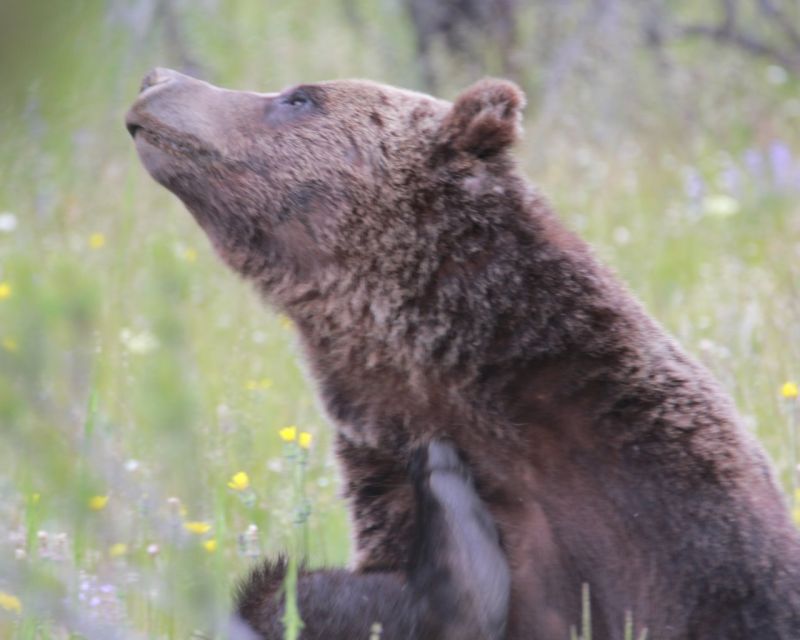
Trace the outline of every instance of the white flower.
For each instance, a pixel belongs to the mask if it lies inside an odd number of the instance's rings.
[[[731,217],[739,212],[740,208],[739,202],[735,199],[727,195],[721,194],[707,196],[703,202],[703,207],[705,214],[712,217],[723,218]]]
[[[769,65],[766,70],[766,78],[769,83],[775,85],[784,85],[788,79],[788,73],[783,67],[775,65]]]
[[[0,215],[0,232],[5,233],[9,233],[13,232],[16,228],[18,222],[16,217],[13,213],[9,212],[2,212]]]
[[[130,352],[134,354],[145,354],[151,352],[159,346],[158,341],[154,335],[147,331],[135,332],[127,328],[123,328],[120,333],[120,339]]]

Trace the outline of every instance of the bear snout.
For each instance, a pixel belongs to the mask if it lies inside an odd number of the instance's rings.
[[[140,129],[149,129],[153,126],[164,125],[179,131],[193,129],[194,121],[199,120],[196,110],[208,100],[212,87],[206,83],[168,68],[157,67],[146,74],[141,82],[139,95],[126,116],[126,126],[133,137]],[[189,105],[193,106],[195,111],[189,109]]]
[[[155,86],[169,82],[178,81],[182,78],[187,78],[187,76],[168,68],[157,67],[153,69],[144,76],[140,86],[140,94]]]
[[[140,86],[140,93],[125,117],[125,126],[135,142],[146,167],[150,168],[154,161],[155,150],[177,157],[191,158],[196,161],[219,156],[220,143],[224,138],[224,123],[230,121],[231,102],[236,102],[233,92],[228,96],[208,83],[167,68],[155,68],[145,75]],[[165,164],[159,159],[157,164],[163,169]]]

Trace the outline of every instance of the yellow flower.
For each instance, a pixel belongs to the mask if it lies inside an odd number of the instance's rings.
[[[781,390],[781,394],[784,398],[791,399],[796,399],[800,393],[800,389],[798,388],[798,384],[792,381],[787,381],[782,385]]]
[[[12,594],[8,593],[4,591],[0,591],[0,608],[19,614],[22,610],[22,605],[20,599]]]
[[[113,558],[118,558],[123,556],[127,553],[128,549],[127,545],[123,543],[114,543],[109,549],[109,556]]]
[[[203,542],[203,547],[207,552],[212,553],[216,551],[218,545],[216,539],[210,539]]]
[[[297,434],[297,429],[295,425],[291,425],[280,429],[279,434],[280,438],[285,442],[292,442],[296,440]]]
[[[194,263],[196,261],[198,254],[196,250],[192,248],[186,248],[183,253],[183,256],[186,261],[190,263]]]
[[[109,499],[108,495],[97,495],[90,498],[88,505],[91,510],[98,511],[103,510],[106,506]]]
[[[293,328],[293,323],[291,319],[281,313],[278,317],[280,324],[282,328],[287,330]]]
[[[271,388],[273,383],[271,379],[267,378],[263,378],[259,380],[252,379],[247,381],[245,385],[245,389],[252,391],[259,389],[265,390]]]
[[[12,294],[12,289],[10,285],[6,282],[0,282],[0,300],[9,298]]]
[[[106,240],[104,234],[98,232],[94,232],[89,237],[89,245],[91,249],[97,250],[101,248],[105,245]]]
[[[189,521],[184,523],[184,529],[189,532],[198,535],[202,535],[206,533],[211,530],[211,525],[205,522],[201,521]]]
[[[7,351],[12,353],[18,351],[18,344],[13,338],[7,337],[2,340],[2,345],[3,349]]]
[[[250,485],[250,480],[247,473],[243,471],[240,471],[233,475],[230,481],[227,483],[229,488],[238,491],[243,491],[247,489]]]
[[[298,439],[299,446],[304,449],[309,449],[311,445],[312,441],[312,434],[305,432],[300,432]]]

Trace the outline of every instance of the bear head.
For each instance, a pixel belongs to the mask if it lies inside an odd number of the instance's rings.
[[[366,81],[348,80],[303,84],[273,94],[226,90],[168,69],[156,69],[145,76],[139,97],[125,119],[143,163],[154,178],[184,201],[224,260],[242,275],[258,280],[267,294],[296,288],[300,282],[320,284],[321,280],[377,271],[396,274],[424,270],[424,246],[440,245],[442,236],[464,233],[476,224],[477,199],[502,196],[507,186],[502,177],[512,169],[507,150],[517,137],[524,95],[513,83],[487,78],[468,88],[452,104],[427,95]]]

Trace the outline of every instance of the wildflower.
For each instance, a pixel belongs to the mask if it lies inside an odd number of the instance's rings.
[[[6,351],[12,353],[18,351],[18,344],[13,338],[7,337],[2,340],[2,348]]]
[[[108,555],[112,558],[118,558],[123,556],[127,554],[128,548],[126,544],[122,543],[114,543],[109,549]]]
[[[247,473],[243,471],[240,471],[233,475],[231,479],[228,483],[228,487],[236,491],[243,491],[249,488],[250,484],[250,480]]]
[[[298,439],[298,443],[301,448],[305,449],[309,449],[311,445],[312,441],[312,434],[305,432],[300,432]]]
[[[287,330],[292,328],[293,324],[290,318],[282,314],[278,316],[280,324],[282,328]]]
[[[203,547],[207,552],[212,553],[216,551],[218,545],[216,539],[209,539],[203,542]]]
[[[703,179],[699,172],[692,168],[689,168],[686,172],[684,179],[684,191],[689,200],[694,203],[701,201],[705,192],[705,184]]]
[[[7,212],[0,213],[0,232],[7,233],[13,232],[17,226],[17,218],[13,213],[5,211]]]
[[[252,379],[247,381],[246,386],[245,384],[246,389],[252,391],[260,389],[262,390],[266,390],[272,387],[273,381],[269,378],[263,378],[259,380]]]
[[[250,524],[244,532],[237,535],[237,540],[239,552],[243,555],[249,557],[257,557],[260,555],[259,534],[258,527],[254,524]]]
[[[743,160],[745,167],[750,174],[758,178],[762,177],[764,173],[765,165],[764,157],[762,153],[756,149],[751,148],[744,152]]]
[[[53,542],[50,553],[50,556],[53,561],[64,562],[69,555],[69,541],[68,534],[64,532],[58,532],[53,537]]]
[[[156,337],[147,331],[142,331],[137,333],[127,328],[123,328],[120,333],[120,340],[125,345],[129,352],[136,354],[145,354],[151,352],[160,345]]]
[[[628,228],[623,226],[619,226],[614,229],[612,236],[615,243],[621,246],[627,245],[630,242],[632,235]]]
[[[108,495],[95,495],[90,498],[88,504],[89,508],[94,511],[100,511],[104,509],[108,503],[109,497]]]
[[[19,614],[22,610],[22,605],[20,599],[12,594],[8,593],[4,591],[0,591],[0,608],[12,612]]]
[[[738,213],[740,208],[739,202],[730,196],[721,194],[707,196],[703,201],[703,208],[707,216],[719,218],[728,218]]]
[[[6,282],[0,282],[0,300],[9,298],[12,294],[12,289],[10,285]]]
[[[781,85],[785,84],[788,78],[788,73],[783,67],[776,65],[769,65],[766,70],[766,77],[768,82],[773,85]]]
[[[200,535],[207,533],[211,529],[211,525],[205,522],[201,521],[188,521],[183,524],[185,530],[193,534]]]
[[[787,381],[782,385],[781,390],[781,394],[784,398],[791,399],[796,399],[800,393],[800,389],[798,386],[798,384],[793,381]]]
[[[156,556],[160,553],[160,549],[158,545],[154,543],[150,543],[146,548],[146,552],[150,557],[154,557]]]
[[[768,156],[773,179],[774,183],[779,187],[785,187],[790,185],[793,178],[795,163],[790,147],[784,141],[774,141],[770,146],[768,150]]]
[[[168,497],[166,501],[169,508],[172,513],[180,516],[181,517],[185,517],[187,513],[187,509],[181,502],[179,498],[174,496],[172,497]]]
[[[104,234],[98,232],[94,232],[89,237],[89,245],[91,249],[96,250],[101,249],[105,244],[106,240]]]
[[[30,495],[30,504],[33,505],[38,505],[40,501],[41,497],[40,493],[36,492]]]
[[[292,442],[296,440],[297,434],[297,429],[295,425],[291,425],[280,429],[279,434],[280,438],[285,442]]]
[[[190,263],[194,263],[197,259],[198,254],[196,250],[192,248],[186,248],[183,252],[183,257],[186,262]]]

